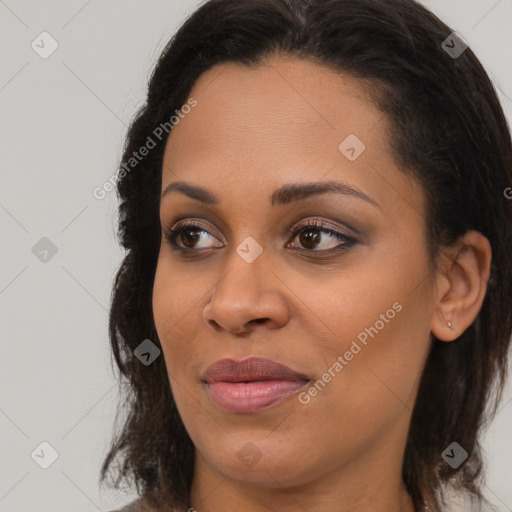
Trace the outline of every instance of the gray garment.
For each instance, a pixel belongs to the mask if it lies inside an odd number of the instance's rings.
[[[164,511],[157,511],[152,509],[147,506],[143,506],[141,498],[138,498],[119,509],[110,511],[108,512],[188,512],[189,509],[186,507],[178,509],[180,510],[173,511],[169,509]]]
[[[140,505],[140,499],[137,499],[133,501],[124,506],[123,508],[115,510],[108,512],[142,512]]]

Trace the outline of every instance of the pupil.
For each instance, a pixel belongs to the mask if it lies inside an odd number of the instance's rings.
[[[310,248],[309,244],[312,242],[312,247],[316,247],[316,242],[318,242],[320,238],[319,232],[310,231],[306,231],[301,234],[302,238],[303,236],[304,242],[301,238],[301,243],[306,247]]]
[[[198,231],[191,230],[187,230],[182,233],[187,235],[184,237],[190,241],[191,239],[192,241],[192,243],[189,245],[193,246],[195,241],[197,241],[200,237],[197,232]],[[188,246],[187,242],[186,241],[184,245]],[[190,236],[191,232],[193,234]]]

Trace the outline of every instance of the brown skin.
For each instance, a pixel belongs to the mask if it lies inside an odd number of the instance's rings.
[[[195,241],[185,232],[177,241],[186,247],[212,248],[202,256],[185,259],[163,237],[152,296],[154,316],[178,410],[196,449],[196,464],[190,504],[200,512],[275,510],[404,512],[415,510],[401,480],[402,459],[417,388],[433,334],[443,341],[455,340],[474,320],[482,304],[489,275],[491,252],[488,240],[472,231],[440,258],[438,272],[429,265],[425,235],[425,206],[421,186],[397,168],[386,141],[387,120],[365,96],[358,80],[296,58],[276,57],[256,69],[222,63],[201,76],[190,95],[199,105],[172,130],[164,158],[162,191],[175,180],[199,185],[219,196],[221,204],[209,206],[175,191],[162,199],[160,214],[163,230],[172,228],[178,218],[200,220],[202,239]],[[207,396],[200,376],[217,359],[260,356],[276,360],[316,381],[347,351],[360,332],[372,326],[396,303],[403,307],[307,405],[299,402],[297,393],[255,414],[236,414],[220,411]],[[282,184],[342,180],[376,200],[378,208],[355,197],[326,192],[285,206],[270,207],[268,196]],[[339,246],[341,241],[314,227],[318,242],[286,231],[307,219],[327,222],[327,228],[346,231],[358,241],[345,250],[322,256],[318,252]],[[367,149],[352,163],[339,151],[338,146],[352,132],[363,141]],[[250,235],[264,250],[252,264],[241,258],[235,250]],[[251,468],[237,454],[250,441],[262,456]]]

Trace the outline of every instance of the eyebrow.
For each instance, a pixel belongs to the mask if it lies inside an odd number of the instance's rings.
[[[327,193],[335,193],[358,198],[378,208],[382,208],[375,200],[358,189],[343,182],[331,181],[324,181],[322,182],[302,183],[285,185],[277,189],[270,195],[269,200],[271,206],[279,206],[320,194]],[[166,187],[161,196],[162,199],[167,196],[172,192],[180,192],[191,198],[210,205],[217,205],[221,203],[219,197],[210,191],[202,187],[184,182],[173,182]]]

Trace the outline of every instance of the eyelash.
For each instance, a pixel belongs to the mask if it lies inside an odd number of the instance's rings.
[[[326,227],[326,224],[316,218],[313,222],[309,221],[287,230],[288,234],[293,235],[291,242],[298,235],[308,230],[314,230],[331,235],[343,242],[333,248],[325,250],[316,250],[299,248],[295,250],[326,255],[345,251],[357,243],[357,240],[345,233]],[[195,248],[184,248],[177,243],[177,239],[181,233],[188,230],[197,231],[203,231],[213,236],[209,231],[199,224],[192,222],[180,222],[173,228],[164,233],[165,238],[174,250],[180,253],[190,255],[194,252],[199,252],[208,251],[210,248],[193,249]]]

